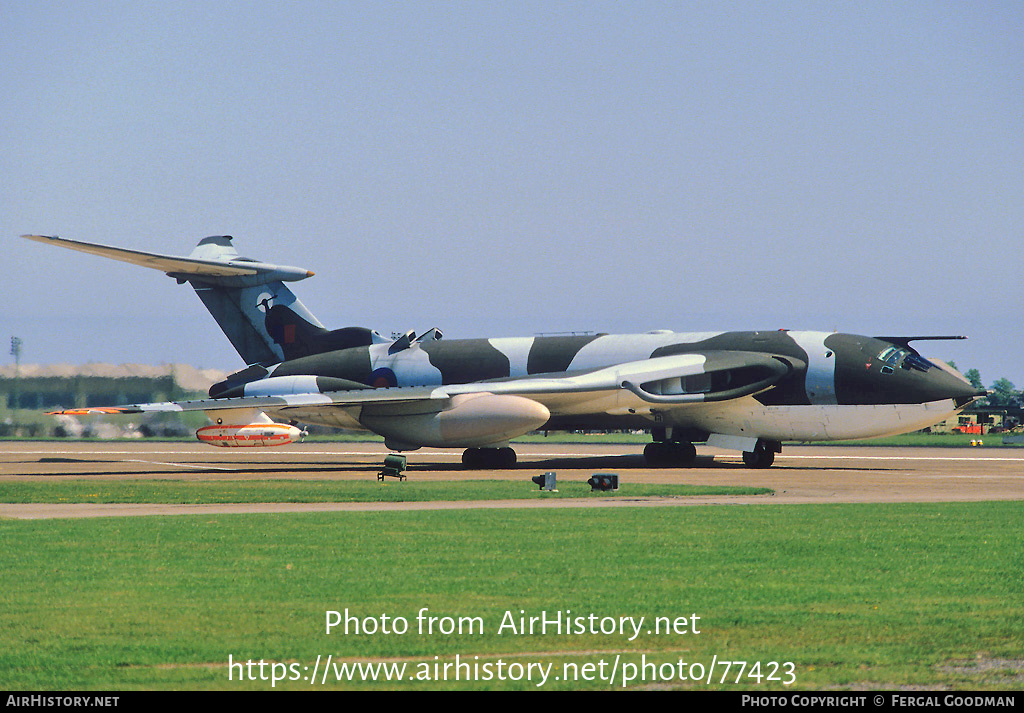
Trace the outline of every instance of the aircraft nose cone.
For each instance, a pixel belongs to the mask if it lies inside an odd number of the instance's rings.
[[[987,396],[987,391],[973,386],[961,375],[945,365],[936,364],[936,367],[929,370],[920,386],[921,396],[923,401],[953,400],[958,406],[965,405],[977,398]]]
[[[941,361],[927,359],[906,349],[878,339],[866,339],[848,335],[836,335],[828,342],[838,356],[835,381],[839,404],[920,404],[952,400],[957,410],[987,393],[973,386],[953,368]]]

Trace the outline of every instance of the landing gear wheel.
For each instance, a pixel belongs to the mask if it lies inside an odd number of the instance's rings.
[[[659,442],[654,442],[646,445],[644,449],[644,456],[647,466],[652,467],[662,467],[666,465],[665,451],[664,444]]]
[[[515,451],[510,447],[504,447],[497,450],[495,467],[507,469],[512,468],[517,464],[517,457]]]
[[[765,469],[771,467],[774,461],[775,451],[760,441],[759,441],[752,452],[743,452],[742,456],[744,463],[748,468]]]
[[[482,469],[501,469],[512,468],[516,465],[517,459],[515,451],[509,447],[501,448],[467,448],[462,455],[462,462],[467,468]]]
[[[683,467],[691,465],[696,457],[696,449],[692,443],[681,441],[659,441],[648,444],[644,450],[644,457],[649,467]]]
[[[696,458],[696,448],[691,442],[679,442],[674,443],[677,461],[679,465],[692,465]]]

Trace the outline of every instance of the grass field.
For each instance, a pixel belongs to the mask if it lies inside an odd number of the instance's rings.
[[[584,482],[563,481],[556,492],[543,492],[525,477],[519,481],[485,479],[450,482],[300,480],[239,480],[192,482],[177,480],[99,481],[95,480],[29,481],[0,481],[0,503],[231,503],[283,502],[300,503],[327,502],[403,502],[437,500],[448,501],[601,497],[607,498],[652,496],[675,497],[699,495],[758,495],[772,493],[770,488],[750,487],[623,483],[618,491],[595,492]]]
[[[476,664],[552,665],[545,688],[620,688],[627,664],[664,663],[673,679],[656,684],[701,689],[702,684],[677,680],[677,662],[709,664],[726,659],[749,662],[738,685],[735,666],[723,684],[716,668],[712,687],[783,688],[782,683],[765,681],[770,662],[792,662],[796,689],[905,686],[1020,689],[1022,676],[1024,507],[1018,502],[987,503],[586,509],[191,516],[0,522],[0,623],[0,680],[8,689],[271,688],[271,681],[228,680],[228,658],[248,660],[284,663],[300,680],[277,682],[279,688],[537,688],[534,681],[343,683],[302,681],[329,655],[348,664],[373,659],[407,667],[407,679],[459,656]],[[599,617],[698,617],[699,633],[641,635],[497,633],[505,613],[533,615],[563,611]],[[325,634],[325,611],[347,609],[361,618],[404,617],[411,625],[407,634]],[[415,618],[423,607],[436,617],[479,617],[484,632],[419,635]],[[617,656],[615,681],[555,680],[567,663],[609,672]],[[760,685],[749,673],[759,660]]]

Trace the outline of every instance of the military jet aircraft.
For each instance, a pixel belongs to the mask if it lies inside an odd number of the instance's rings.
[[[218,446],[272,446],[300,440],[300,423],[368,430],[383,436],[389,449],[403,451],[427,447],[464,448],[463,463],[472,468],[508,468],[517,462],[509,440],[537,429],[645,429],[653,435],[643,454],[651,466],[684,466],[695,460],[695,442],[741,451],[747,467],[769,468],[783,440],[820,441],[880,436],[918,430],[943,420],[985,394],[944,363],[927,359],[909,344],[914,341],[964,338],[956,336],[871,337],[837,333],[789,330],[681,333],[660,330],[643,333],[444,340],[438,328],[387,338],[366,327],[325,328],[284,284],[313,276],[309,270],[267,263],[240,256],[229,236],[204,237],[188,257],[164,255],[32,234],[29,239],[160,270],[180,283],[190,283],[247,366],[211,388],[206,400],[63,410],[64,414],[204,411],[215,423],[198,430],[198,440]]]

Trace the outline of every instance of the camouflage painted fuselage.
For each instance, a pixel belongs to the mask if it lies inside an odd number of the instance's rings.
[[[392,344],[370,344],[287,360],[272,370],[272,377],[310,375],[343,379],[377,388],[452,385],[507,380],[540,375],[584,374],[617,365],[679,354],[713,355],[723,352],[768,355],[792,365],[790,373],[764,392],[716,403],[673,405],[651,404],[622,389],[612,393],[531,395],[552,411],[547,429],[673,427],[699,441],[709,433],[765,438],[815,440],[868,436],[913,430],[933,423],[969,402],[977,392],[958,375],[919,356],[914,350],[875,338],[848,334],[781,330],[773,331],[710,333],[655,332],[639,334],[443,340],[415,343],[396,351]],[[328,425],[355,426],[355,420],[334,414],[310,420]]]

